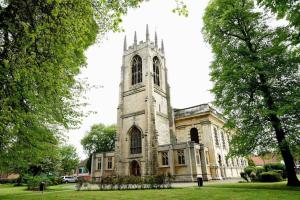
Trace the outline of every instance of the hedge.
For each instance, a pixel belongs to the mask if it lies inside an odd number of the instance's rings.
[[[278,182],[283,180],[283,179],[280,173],[278,173],[274,171],[270,171],[268,172],[262,172],[259,176],[259,181],[264,182]]]

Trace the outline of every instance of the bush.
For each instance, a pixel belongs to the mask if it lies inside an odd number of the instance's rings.
[[[0,179],[0,184],[13,184],[17,183],[17,179]]]
[[[286,169],[284,164],[280,163],[268,163],[270,164],[265,164],[264,167],[265,171],[276,171],[280,170],[282,171],[281,174],[284,179],[288,178],[287,177],[287,174]]]
[[[259,176],[262,172],[266,172],[265,171],[264,167],[260,166],[256,166],[258,167],[255,167],[256,176]]]
[[[252,166],[247,166],[249,167],[244,168],[244,172],[250,177],[250,176],[252,172],[256,172],[256,168]]]
[[[110,190],[119,189],[117,190],[126,189],[140,189],[149,188],[153,189],[158,188],[156,189],[165,188],[171,188],[172,179],[173,181],[175,177],[170,174],[164,175],[166,174],[159,174],[161,175],[151,176],[142,177],[136,176],[129,176],[109,177],[101,178],[101,179],[95,182],[95,180],[91,183],[93,183],[97,184],[100,190]],[[81,189],[84,185],[88,183],[83,180],[79,179],[78,180],[76,187],[77,190],[81,190]]]
[[[270,164],[265,164],[264,167],[265,171],[267,171],[280,170],[285,171],[285,165],[281,163],[268,163]]]
[[[283,180],[282,176],[280,176],[282,175],[273,171],[269,171],[271,172],[262,172],[259,176],[259,181],[264,182],[278,182]]]
[[[247,174],[245,172],[241,172],[240,175],[242,178],[248,182],[249,182],[249,180]]]
[[[42,181],[43,183],[44,181],[45,185],[44,189],[46,190],[49,185],[52,185],[52,182],[48,179],[50,178],[39,176],[36,176],[32,177],[33,178],[27,180],[27,189],[30,190],[39,190],[39,188]]]

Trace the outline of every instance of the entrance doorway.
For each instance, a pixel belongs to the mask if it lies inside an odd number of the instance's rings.
[[[131,175],[136,176],[141,176],[140,170],[140,166],[138,162],[135,160],[133,160],[130,165],[130,171]]]

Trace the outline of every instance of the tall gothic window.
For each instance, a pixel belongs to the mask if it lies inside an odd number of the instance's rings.
[[[132,85],[134,85],[138,83],[142,82],[142,60],[140,56],[136,55],[133,57],[132,64]]]
[[[222,144],[224,149],[226,149],[225,136],[223,131],[221,132]]]
[[[217,130],[218,129],[214,128],[214,131],[215,143],[218,147],[219,146],[219,142]]]
[[[134,127],[131,133],[131,141],[130,148],[131,154],[136,154],[141,153],[141,132],[135,127]]]
[[[159,68],[160,70],[160,64],[159,59],[155,56],[153,59],[153,68],[154,80],[154,84],[158,85],[159,87],[160,85],[160,73]]]

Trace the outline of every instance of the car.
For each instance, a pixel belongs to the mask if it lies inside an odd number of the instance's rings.
[[[62,178],[64,183],[75,183],[77,181],[77,177],[73,176],[63,176],[60,178]]]

